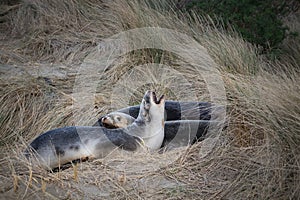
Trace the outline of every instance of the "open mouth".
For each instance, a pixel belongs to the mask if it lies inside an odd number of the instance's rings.
[[[153,101],[157,104],[160,104],[162,99],[164,98],[164,95],[162,95],[158,100],[155,92],[152,92]]]
[[[164,95],[163,95],[158,99],[157,99],[156,93],[152,91],[147,91],[145,94],[144,98],[145,102],[149,104],[151,103],[151,98],[155,104],[160,104],[163,99],[164,99]]]

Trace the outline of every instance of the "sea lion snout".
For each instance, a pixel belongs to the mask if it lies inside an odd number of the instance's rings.
[[[110,117],[106,116],[102,118],[101,121],[102,125],[106,128],[115,128],[114,124],[116,124],[114,122]]]
[[[105,123],[109,121],[108,118],[109,117],[103,117],[101,120],[102,123]]]

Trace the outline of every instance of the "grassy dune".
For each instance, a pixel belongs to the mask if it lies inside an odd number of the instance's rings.
[[[94,1],[24,0],[13,5],[3,5],[1,12],[0,52],[1,72],[0,123],[1,129],[0,150],[0,198],[46,198],[50,199],[63,198],[79,199],[86,198],[98,199],[106,197],[127,199],[148,198],[159,199],[163,198],[174,199],[188,198],[195,199],[296,199],[300,197],[300,124],[299,39],[287,39],[283,45],[287,53],[280,60],[270,61],[258,53],[258,49],[240,38],[238,33],[217,29],[210,19],[195,14],[187,15],[177,10],[176,6],[165,1],[160,3],[122,0],[116,2],[106,1]],[[129,99],[129,105],[138,103],[146,89],[156,89],[158,93],[166,93],[169,99],[185,100],[189,92],[195,93],[195,100],[210,101],[208,90],[204,78],[197,76],[197,69],[184,60],[170,52],[152,49],[137,50],[119,57],[99,77],[100,82],[96,91],[93,106],[78,108],[72,106],[75,100],[72,96],[77,71],[86,58],[107,38],[123,31],[149,26],[168,28],[184,33],[203,46],[214,61],[224,83],[226,94],[226,120],[229,128],[220,132],[215,148],[204,158],[201,153],[207,143],[202,142],[189,148],[180,148],[162,154],[138,152],[133,156],[126,153],[88,162],[58,173],[49,173],[39,168],[32,166],[20,155],[30,141],[39,134],[53,128],[71,125],[89,125],[94,123],[98,117],[117,107],[123,107],[127,102],[122,102],[122,95],[111,98],[113,90],[123,75],[135,66],[153,62],[169,66],[172,70],[157,80],[158,72],[151,68],[137,71],[135,76],[139,77],[151,77],[151,83],[137,89]],[[173,70],[186,78],[190,84],[173,85],[181,80]],[[297,16],[292,21],[287,19],[290,27],[297,27]],[[189,53],[202,55],[203,51],[191,48]],[[175,155],[180,155],[178,159],[170,161]],[[51,70],[46,73],[41,73],[46,68]],[[72,116],[78,112],[82,115]],[[132,80],[130,84],[137,85]],[[173,93],[176,89],[181,92]]]

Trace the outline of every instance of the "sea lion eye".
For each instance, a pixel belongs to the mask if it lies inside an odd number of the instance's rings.
[[[121,117],[120,116],[116,116],[116,120],[119,121],[121,121]]]

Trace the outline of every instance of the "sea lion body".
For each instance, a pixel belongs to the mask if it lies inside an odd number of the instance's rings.
[[[218,113],[224,113],[224,111],[225,107],[221,105],[215,105],[211,103],[207,102],[185,102],[173,101],[167,100],[169,101],[165,101],[165,121],[188,120],[223,120],[223,116],[219,117]],[[139,106],[132,106],[124,108],[123,108],[112,113],[118,113],[122,117],[126,118],[125,114],[129,115],[135,119],[138,116],[139,112]],[[101,116],[96,123],[95,122],[94,126],[103,126],[102,121],[103,116],[102,118]]]
[[[162,144],[164,136],[164,128],[163,124],[164,120],[164,99],[163,95],[158,101],[154,92],[147,91],[144,96],[140,105],[139,115],[132,124],[124,128],[112,129],[101,127],[77,126],[60,128],[48,131],[42,134],[32,141],[24,153],[28,157],[36,157],[42,166],[48,169],[52,169],[69,162],[77,159],[89,157],[101,158],[107,155],[116,148],[131,151],[136,151],[142,143],[151,150],[158,150]]]
[[[211,114],[212,110],[218,107],[208,102],[183,102],[167,100],[166,102],[165,100],[165,121],[186,120],[210,120],[211,118]],[[132,106],[121,109],[116,111],[116,112],[123,113],[127,114],[135,118],[137,118],[139,111],[139,107],[137,104],[136,106]]]
[[[164,139],[161,147],[169,146],[167,148],[173,148],[182,146],[186,146],[202,140],[204,139],[208,129],[211,126],[218,126],[219,122],[218,121],[204,120],[176,120],[172,121],[164,121]],[[124,128],[130,125],[135,119],[135,118],[130,115],[120,112],[116,111],[103,116],[101,121],[100,126],[109,127],[110,129],[119,128]],[[112,120],[117,118],[117,120]],[[105,119],[109,118],[109,120]]]
[[[45,168],[51,169],[77,159],[94,158],[101,158],[108,154],[115,149],[118,148],[129,151],[136,151],[138,148],[140,143],[144,143],[142,139],[128,134],[133,126],[129,125],[125,130],[121,131],[117,129],[109,130],[102,127],[93,127],[77,126],[60,128],[48,131],[36,138],[30,145],[30,147],[42,166]],[[27,156],[31,154],[28,149],[26,152]]]

